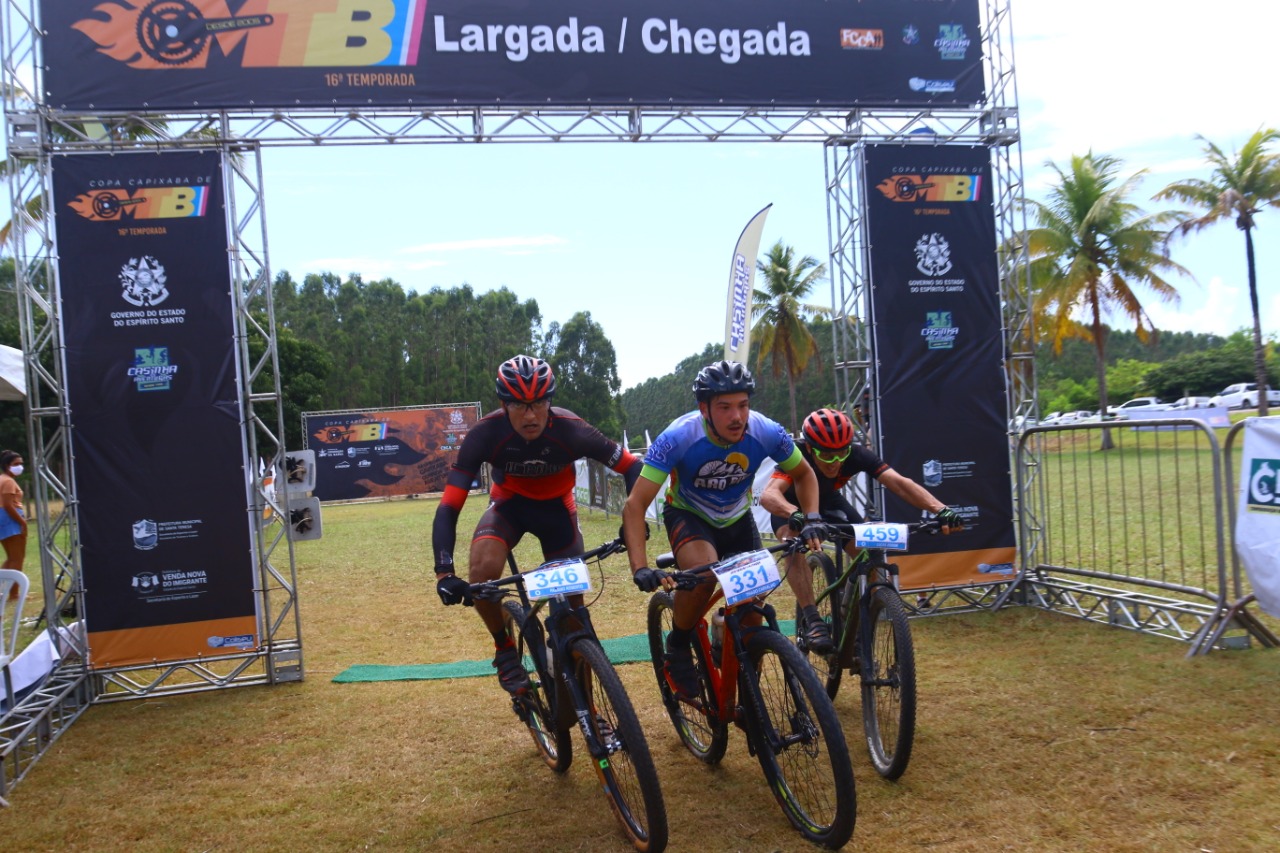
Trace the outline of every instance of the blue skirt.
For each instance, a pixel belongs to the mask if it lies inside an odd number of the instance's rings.
[[[0,510],[0,541],[22,533],[22,527],[11,518],[7,511]],[[17,512],[25,518],[25,514],[20,508]]]

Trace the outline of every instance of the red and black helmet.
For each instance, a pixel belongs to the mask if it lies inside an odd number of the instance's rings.
[[[556,389],[556,382],[550,365],[542,359],[521,354],[503,362],[499,368],[495,384],[497,396],[504,402],[517,402],[530,403],[553,396]]]
[[[841,411],[824,408],[813,412],[804,420],[802,431],[810,445],[829,450],[842,450],[852,444],[854,439],[854,429],[850,418]]]

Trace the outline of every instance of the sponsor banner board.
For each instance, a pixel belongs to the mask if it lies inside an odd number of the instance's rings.
[[[1262,610],[1271,616],[1280,618],[1280,499],[1280,418],[1250,418],[1245,421],[1243,449],[1238,481],[1240,485],[1233,545],[1241,563],[1245,568],[1253,594]]]
[[[235,323],[220,154],[186,150],[172,153],[90,154],[53,158],[52,175],[67,402],[69,406],[90,664],[97,668],[225,654],[258,646],[240,394],[236,365]]]
[[[479,403],[471,402],[423,408],[303,413],[303,426],[308,448],[316,453],[316,479],[314,493],[321,501],[346,500],[441,492],[462,441],[481,416]]]
[[[625,4],[588,0],[237,0],[40,0],[47,107],[68,111],[332,107],[609,106],[748,106],[813,107],[971,105],[984,101],[979,1],[907,2],[900,0],[636,0]]]
[[[881,455],[897,471],[917,481],[963,517],[968,529],[959,535],[911,538],[910,552],[896,557],[904,590],[1009,580],[1015,576],[1012,490],[1003,365],[1003,342],[989,152],[979,147],[869,145],[864,158],[871,282]],[[887,493],[886,521],[911,521],[920,513]]]

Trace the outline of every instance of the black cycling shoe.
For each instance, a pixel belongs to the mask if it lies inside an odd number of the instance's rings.
[[[504,690],[513,695],[521,695],[529,690],[531,685],[521,657],[514,645],[497,651],[493,663],[496,669],[500,683]]]
[[[809,616],[804,621],[803,637],[805,646],[809,652],[818,655],[830,655],[834,650],[834,644],[830,627],[820,616]]]
[[[699,677],[693,659],[691,646],[687,644],[672,644],[668,636],[664,658],[665,670],[668,680],[673,686],[678,698],[688,701],[696,701],[701,693]]]

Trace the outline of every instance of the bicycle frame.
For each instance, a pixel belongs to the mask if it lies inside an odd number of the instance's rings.
[[[586,689],[571,668],[560,665],[569,659],[569,646],[576,640],[583,638],[599,643],[587,606],[583,604],[572,604],[569,599],[580,596],[559,595],[530,602],[522,579],[516,584],[521,603],[528,609],[528,618],[541,620],[553,656],[552,665],[556,686],[548,695],[554,717],[558,726],[565,727],[575,720],[593,758],[599,758],[610,752],[596,736],[588,722],[590,703]],[[518,568],[513,555],[508,552],[508,563],[511,569],[511,577],[521,578],[522,574]],[[579,626],[566,628],[566,622],[571,619],[577,620]],[[513,702],[520,703],[519,697],[513,697]]]
[[[852,540],[852,536],[833,529],[831,539],[836,546],[835,565],[839,576],[835,582],[817,594],[816,600],[820,602],[835,594],[845,595],[845,609],[843,629],[840,633],[839,659],[842,666],[849,665],[851,655],[845,652],[852,649],[850,637],[857,637],[863,623],[862,616],[867,608],[876,587],[886,587],[898,593],[898,566],[887,561],[884,549],[861,549],[857,555],[849,555],[843,545]],[[883,569],[883,575],[875,571]],[[847,606],[854,603],[858,606]]]
[[[697,625],[695,635],[708,662],[708,673],[717,707],[713,710],[717,721],[732,723],[747,731],[745,722],[738,713],[737,694],[740,672],[740,661],[746,657],[745,637],[748,630],[779,630],[775,608],[756,599],[725,608],[724,618],[726,636],[732,638],[732,642],[722,643],[718,662],[713,653],[707,616],[723,598],[723,591],[717,590],[712,596]],[[763,625],[743,626],[742,619],[752,613],[760,614],[764,621]]]

